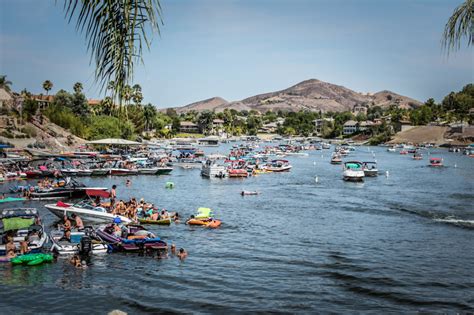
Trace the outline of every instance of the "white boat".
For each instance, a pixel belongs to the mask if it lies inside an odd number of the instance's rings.
[[[71,255],[79,253],[82,239],[86,235],[90,237],[90,231],[86,232],[72,231],[70,241],[64,240],[62,238],[64,235],[64,231],[60,230],[54,230],[50,233],[49,237],[52,243],[50,250],[60,255]],[[93,238],[91,245],[91,254],[103,254],[107,253],[108,248],[107,244],[104,243]]]
[[[373,177],[378,176],[378,173],[377,164],[375,161],[372,161],[368,162],[363,162],[363,166],[364,174],[366,177]]]
[[[173,163],[173,165],[181,167],[186,169],[195,168],[202,168],[202,161],[191,158],[180,158],[182,159],[178,159],[177,162]]]
[[[357,182],[359,181],[363,181],[365,174],[364,175],[363,165],[361,162],[355,161],[349,161],[344,163],[343,179],[347,181],[353,181]]]
[[[201,173],[202,176],[210,178],[222,178],[227,177],[228,173],[226,167],[222,165],[217,164],[216,162],[211,160],[207,160],[202,166]]]
[[[289,172],[292,167],[287,160],[274,160],[270,162],[272,163],[268,163],[266,169],[267,171],[272,172]]]
[[[309,156],[309,154],[304,152],[288,152],[288,151],[284,153],[287,156],[305,156],[305,157]]]
[[[124,223],[128,223],[132,222],[129,218],[122,216],[112,214],[107,212],[105,208],[92,206],[88,201],[83,201],[76,204],[72,204],[61,202],[54,204],[46,204],[45,207],[52,213],[62,219],[66,214],[69,218],[73,214],[78,215],[83,221],[93,223],[111,223],[118,216]]]
[[[159,169],[158,167],[148,167],[144,168],[137,168],[138,174],[143,175],[153,175],[157,173],[158,173]]]
[[[0,222],[2,222],[2,226],[0,229],[0,234],[5,235],[7,232],[13,234],[13,241],[17,250],[20,249],[20,243],[26,239],[30,252],[35,253],[40,252],[44,246],[48,241],[48,237],[44,230],[38,211],[34,208],[16,208],[14,209],[5,209],[0,211]],[[2,242],[0,244],[0,256],[6,256],[6,244]]]
[[[388,150],[386,151],[391,152],[396,152],[396,148],[394,147],[390,147],[386,149]]]

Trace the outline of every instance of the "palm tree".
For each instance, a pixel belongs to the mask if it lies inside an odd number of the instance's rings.
[[[82,83],[78,82],[76,82],[73,87],[73,89],[76,94],[80,94],[82,92],[83,88],[83,87]]]
[[[110,97],[106,97],[101,101],[101,105],[102,113],[105,115],[111,116],[114,108],[113,99]]]
[[[5,75],[0,75],[0,88],[2,88],[9,92],[11,91],[11,88],[12,82],[6,79],[7,76]]]
[[[133,92],[132,88],[129,85],[125,85],[122,91],[121,98],[124,100],[126,105],[128,105],[130,100],[131,100],[133,96]]]
[[[460,48],[462,39],[465,37],[468,39],[467,46],[474,45],[474,0],[465,0],[465,2],[460,5],[456,8],[446,24],[443,35],[442,42],[443,47],[448,51],[455,51]]]
[[[139,84],[135,84],[134,86],[133,84],[132,90],[133,88],[134,92],[141,92],[142,90],[141,86]]]
[[[48,95],[48,92],[52,89],[53,85],[53,83],[49,80],[47,80],[43,82],[43,89],[45,90],[47,95]]]
[[[144,111],[145,127],[145,131],[147,131],[151,129],[153,120],[157,113],[157,111],[155,107],[151,104],[148,104],[144,106]]]
[[[149,32],[159,34],[162,23],[162,12],[159,0],[125,0],[117,1],[109,0],[105,1],[87,0],[65,0],[64,5],[65,15],[69,22],[74,18],[76,22],[76,29],[84,33],[91,55],[95,62],[96,70],[95,74],[96,80],[104,88],[112,79],[114,84],[113,97],[118,97],[121,105],[125,87],[133,80],[134,66],[137,61],[142,61],[142,46],[150,47]]]
[[[143,96],[141,92],[137,91],[134,91],[132,97],[133,101],[136,105],[140,105],[143,99]]]

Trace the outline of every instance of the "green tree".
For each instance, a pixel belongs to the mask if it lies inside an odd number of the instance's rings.
[[[46,92],[47,96],[49,92],[52,89],[53,85],[53,84],[50,80],[46,80],[45,82],[44,80],[42,87],[43,85],[43,88]]]
[[[78,94],[81,93],[82,93],[83,87],[82,83],[78,82],[76,82],[73,87],[74,93]]]
[[[120,106],[122,103],[123,91],[125,87],[133,81],[134,66],[137,61],[142,61],[142,47],[150,47],[149,33],[159,32],[159,27],[161,22],[161,8],[159,0],[132,0],[110,1],[78,0],[65,0],[64,5],[67,21],[76,20],[76,30],[83,30],[88,44],[88,48],[95,63],[96,69],[95,73],[96,79],[104,88],[107,83],[114,82],[113,99],[118,96]]]
[[[115,117],[105,116],[95,116],[91,118],[89,134],[89,138],[92,140],[96,140],[106,138],[119,138],[123,135],[120,127],[121,123],[119,119]]]
[[[203,134],[209,134],[212,129],[213,122],[215,115],[215,113],[207,110],[202,112],[201,113],[198,118],[198,124]]]
[[[467,46],[473,45],[474,41],[474,0],[466,0],[456,8],[446,24],[445,27],[442,39],[442,44],[444,48],[448,51],[455,51],[459,49],[461,45],[463,38],[467,38]]]
[[[12,81],[7,80],[6,75],[0,75],[0,88],[4,89],[8,92],[12,91],[11,90]]]

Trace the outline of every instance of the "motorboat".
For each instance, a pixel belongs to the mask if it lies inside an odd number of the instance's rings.
[[[103,225],[96,229],[96,235],[105,242],[111,246],[114,251],[123,251],[128,252],[135,251],[158,250],[167,250],[167,243],[163,241],[147,230],[143,226],[135,225],[120,226],[119,223],[111,223],[113,224]],[[115,230],[118,226],[118,231]]]
[[[64,231],[59,229],[51,231],[49,237],[52,243],[51,249],[50,250],[60,255],[71,255],[79,253],[81,251],[81,247],[86,242],[90,242],[91,252],[93,254],[102,254],[107,253],[108,247],[106,243],[105,243],[96,236],[94,230],[88,226],[84,231],[71,231],[70,240],[64,239]]]
[[[331,158],[331,159],[330,163],[333,164],[342,164],[342,158],[340,154],[336,153],[334,153]]]
[[[169,166],[158,166],[157,169],[156,175],[166,175],[172,172],[173,171],[173,167]]]
[[[412,158],[414,160],[421,160],[423,159],[423,155],[421,153],[418,152],[414,153],[414,154]]]
[[[119,168],[111,168],[110,170],[110,174],[116,176],[122,176],[133,175],[137,175],[138,173],[137,169]]]
[[[249,175],[248,171],[246,169],[238,168],[232,168],[234,169],[230,169],[226,172],[228,172],[228,177],[233,178],[247,178]]]
[[[434,157],[436,158],[430,158],[429,163],[431,163],[427,166],[434,167],[442,167],[443,165],[443,160],[442,158],[438,158]]]
[[[201,171],[201,175],[204,177],[211,178],[223,178],[227,176],[227,171],[226,166],[218,164],[216,161],[208,160],[203,164]]]
[[[195,168],[202,168],[202,161],[192,158],[180,158],[172,165],[175,165],[186,169]]]
[[[75,214],[81,217],[83,221],[93,223],[109,223],[118,217],[125,223],[131,223],[130,219],[126,217],[110,213],[103,207],[99,205],[95,205],[91,200],[86,199],[74,204],[60,201],[55,204],[46,204],[45,207],[56,216],[62,219],[66,215],[70,217]],[[85,193],[90,197],[96,197],[109,198],[110,196],[109,192],[105,191],[88,191]]]
[[[386,151],[391,152],[396,152],[396,148],[394,147],[390,147],[386,149],[388,150]]]
[[[292,167],[287,160],[274,160],[270,162],[272,163],[267,164],[267,166],[266,170],[270,172],[286,172],[290,171]]]
[[[17,249],[20,249],[20,243],[26,240],[28,247],[30,253],[36,253],[41,251],[44,246],[48,241],[48,237],[44,230],[39,213],[36,208],[17,208],[13,209],[5,209],[0,211],[0,222],[2,223],[0,229],[0,256],[6,256],[6,245],[4,236],[8,233],[13,235],[13,241]]]
[[[104,191],[108,188],[100,187],[86,187],[86,186],[68,178],[64,186],[45,188],[36,190],[30,193],[30,198],[37,200],[43,200],[63,198],[82,198],[86,196],[86,190],[92,191],[93,190],[100,191]]]
[[[92,173],[91,172],[91,176],[102,176],[109,175],[110,173],[110,169],[104,168],[100,168],[96,169],[91,169]]]
[[[363,162],[363,167],[364,175],[367,177],[373,177],[378,176],[378,174],[377,163],[374,161],[370,161],[366,162]]]
[[[357,182],[359,181],[363,181],[365,175],[363,167],[363,163],[362,163],[358,161],[349,161],[344,163],[343,178],[344,180],[349,181],[353,181]]]

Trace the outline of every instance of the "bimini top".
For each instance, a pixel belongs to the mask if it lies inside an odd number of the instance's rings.
[[[0,212],[0,218],[23,217],[34,217],[38,216],[38,212],[37,209],[33,208],[16,208],[14,209],[5,209]]]
[[[348,161],[344,163],[345,168],[350,169],[356,169],[361,168],[362,164],[361,162],[357,161]]]

